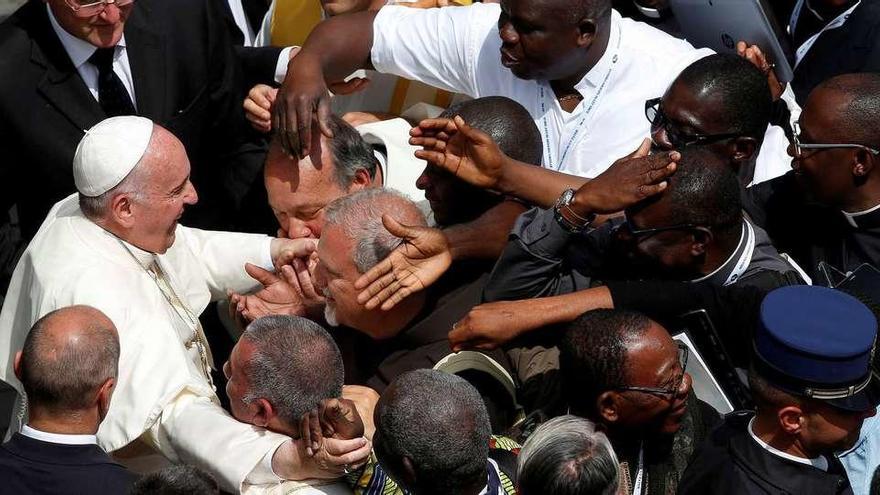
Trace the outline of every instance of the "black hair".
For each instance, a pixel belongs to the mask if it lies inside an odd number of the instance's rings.
[[[880,73],[860,73],[837,76],[824,82],[817,87],[814,92],[821,90],[840,92],[849,99],[836,117],[836,128],[828,131],[836,132],[841,142],[860,144],[880,150],[880,127],[877,123],[877,117],[880,113]]]
[[[462,102],[452,105],[440,115],[444,118],[451,118],[457,115],[461,116],[470,126],[486,133],[497,143],[502,152],[516,160],[527,163],[540,165],[542,158],[543,147],[541,135],[531,115],[521,104],[509,98],[501,96],[490,96]]]
[[[177,465],[168,467],[146,475],[135,483],[130,491],[130,495],[219,495],[220,491],[218,483],[210,474],[193,466],[187,465]]]
[[[640,313],[628,310],[610,309],[599,309],[585,313],[564,327],[562,340],[560,344],[560,373],[563,378],[563,395],[567,398],[573,414],[594,418],[596,400],[601,393],[626,385],[627,349],[627,341],[641,337],[648,329],[652,321]]]
[[[680,150],[681,158],[677,163],[677,169],[670,179],[668,188],[664,195],[668,197],[671,224],[690,224],[711,228],[717,232],[734,231],[740,227],[742,219],[742,205],[740,184],[735,174],[718,154],[699,146],[691,146]]]

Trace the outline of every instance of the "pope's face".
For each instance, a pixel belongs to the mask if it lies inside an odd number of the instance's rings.
[[[194,187],[190,180],[190,166],[183,144],[169,133],[160,139],[167,152],[159,156],[163,163],[155,164],[146,181],[145,190],[136,195],[132,207],[135,219],[127,240],[142,249],[159,254],[165,253],[174,243],[177,224],[184,211],[185,206],[194,204],[199,200]],[[154,132],[167,132],[157,127]]]
[[[115,4],[107,4],[99,14],[87,17],[80,17],[76,15],[72,7],[94,3],[94,0],[46,0],[59,24],[70,34],[99,48],[104,48],[116,46],[121,38],[126,20],[134,6],[134,2],[120,7]]]

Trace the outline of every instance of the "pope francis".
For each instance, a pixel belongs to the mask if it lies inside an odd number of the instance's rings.
[[[370,452],[367,440],[325,440],[314,456],[307,455],[300,441],[236,421],[220,407],[209,372],[213,359],[198,318],[209,302],[226,296],[226,291],[251,291],[256,284],[244,271],[245,262],[269,268],[312,253],[315,241],[274,239],[263,235],[205,231],[177,225],[185,206],[197,202],[197,194],[189,178],[190,168],[184,148],[170,132],[141,117],[125,116],[106,119],[87,131],[75,153],[73,169],[77,192],[55,204],[17,265],[0,316],[0,379],[14,386],[19,394],[9,432],[17,432],[26,421],[27,401],[13,372],[13,358],[35,320],[53,310],[76,304],[90,305],[106,313],[118,328],[121,346],[117,387],[109,411],[96,434],[101,447],[121,457],[145,458],[145,452],[204,468],[216,476],[226,490],[239,491],[243,485],[259,485],[294,479],[335,477],[347,465],[360,463]]]

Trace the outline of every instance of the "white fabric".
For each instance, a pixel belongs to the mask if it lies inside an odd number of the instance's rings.
[[[97,49],[94,45],[75,37],[62,28],[47,3],[46,7],[50,22],[77,71],[95,100],[99,100],[98,85],[99,70],[87,61]],[[115,48],[113,63],[113,71],[117,75],[128,92],[133,105],[137,109],[137,102],[135,94],[132,73],[127,54],[124,33]]]
[[[75,184],[78,191],[86,196],[96,197],[117,186],[134,168],[146,152],[153,131],[154,123],[147,118],[135,116],[117,116],[102,121],[86,131],[75,152],[73,163],[73,172]]]
[[[363,124],[356,128],[366,142],[372,145],[383,144],[387,153],[384,159],[380,159],[383,175],[383,186],[392,188],[404,194],[416,202],[426,200],[424,192],[416,187],[416,181],[424,169],[426,162],[415,157],[414,153],[418,148],[409,144],[409,133],[411,126],[406,120],[398,118],[388,120]]]
[[[276,63],[276,67],[274,75],[274,79],[277,84],[282,84],[286,76],[289,60],[290,62],[290,52],[295,47],[287,47],[282,49],[279,55],[278,59]]]
[[[254,46],[255,34],[248,21],[242,5],[242,0],[226,0],[229,6],[235,23],[236,25],[243,35],[243,46],[249,47]]]
[[[221,408],[197,357],[188,354],[182,343],[192,336],[193,329],[166,300],[152,279],[118,239],[83,216],[76,193],[56,203],[17,264],[0,316],[0,378],[20,392],[9,432],[19,431],[26,420],[26,405],[22,399],[22,389],[12,370],[13,358],[35,320],[53,310],[75,304],[89,304],[104,312],[118,327],[121,349],[118,380],[111,407],[97,434],[98,444],[110,453],[140,439],[173,462],[193,463],[214,474],[226,490],[236,491],[267,453],[274,450],[288,438],[236,421]],[[210,301],[225,297],[227,288],[240,293],[256,289],[257,284],[242,269],[246,262],[265,264],[270,238],[262,235],[204,231],[178,225],[174,244],[164,255],[153,255],[177,292],[194,312],[200,315]]]
[[[559,156],[576,130],[578,135],[561,167],[563,172],[593,178],[606,169],[617,159],[633,151],[650,132],[650,125],[645,116],[644,104],[647,99],[661,96],[680,71],[694,61],[712,53],[709,49],[696,50],[686,41],[676,39],[646,24],[623,18],[614,11],[611,20],[611,38],[605,54],[575,87],[585,99],[571,114],[563,111],[551,93],[548,98],[548,143],[552,156]],[[501,65],[499,51],[501,44],[497,29],[500,6],[480,3],[471,6],[424,10],[388,5],[377,13],[373,28],[372,62],[377,71],[392,73],[450,91],[463,93],[472,97],[503,95],[518,101],[530,112],[539,128],[543,128],[539,97],[542,86],[549,92],[548,82],[519,79]],[[583,125],[579,126],[585,110],[613,65],[607,84]]]
[[[286,481],[273,485],[267,485],[255,486],[245,485],[241,491],[242,495],[286,495],[290,494],[305,495],[351,495],[354,491],[345,483],[340,481],[324,480],[306,480],[302,481]]]
[[[856,221],[858,217],[880,210],[880,204],[862,211],[850,213],[848,212],[842,211],[843,214],[848,223],[853,227],[859,227]]]
[[[28,425],[23,425],[20,433],[25,436],[34,439],[50,443],[69,445],[86,445],[97,444],[97,439],[95,435],[81,434],[62,434],[46,432],[33,428]]]
[[[814,458],[804,458],[792,455],[777,449],[760,439],[753,431],[753,424],[755,419],[753,416],[748,425],[748,430],[749,434],[754,441],[765,450],[770,453],[779,457],[795,462],[814,467],[827,472],[828,468],[828,463],[827,459],[821,456]]]

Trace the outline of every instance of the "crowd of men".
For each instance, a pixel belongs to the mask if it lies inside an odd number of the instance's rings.
[[[9,261],[0,321],[0,379],[16,392],[0,457],[0,493],[487,494],[880,494],[880,383],[875,362],[880,292],[880,0],[803,0],[774,3],[767,13],[789,23],[780,41],[792,45],[793,80],[782,82],[766,48],[742,39],[729,54],[690,44],[665,0],[506,0],[491,2],[324,0],[28,0],[0,25],[0,178],[10,219],[2,231],[0,262]]]

